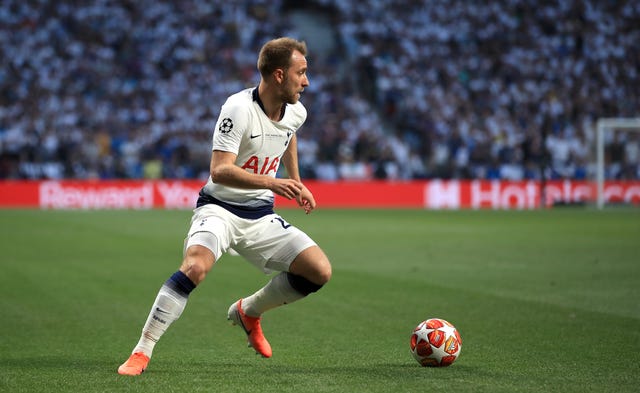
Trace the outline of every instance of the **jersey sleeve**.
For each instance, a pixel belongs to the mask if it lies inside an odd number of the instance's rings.
[[[213,136],[212,150],[218,150],[238,154],[240,144],[243,134],[246,132],[248,123],[248,107],[235,103],[231,103],[227,102],[222,106],[221,111],[215,126]]]

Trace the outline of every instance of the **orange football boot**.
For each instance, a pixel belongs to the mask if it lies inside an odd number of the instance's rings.
[[[134,376],[142,374],[145,370],[150,360],[150,358],[141,352],[136,352],[131,355],[126,362],[121,365],[118,369],[118,373],[122,375],[129,375]]]
[[[260,317],[251,317],[246,315],[243,311],[241,306],[242,302],[242,298],[230,306],[228,313],[228,319],[233,323],[231,324],[241,326],[247,335],[249,346],[265,358],[270,358],[272,355],[272,350],[270,345],[263,334],[260,323]]]

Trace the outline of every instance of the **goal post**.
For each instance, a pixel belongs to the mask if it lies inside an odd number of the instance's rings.
[[[603,209],[605,202],[604,193],[605,171],[605,133],[620,130],[636,131],[640,132],[640,117],[636,118],[599,118],[596,125],[596,173],[597,197],[596,201],[598,209]]]

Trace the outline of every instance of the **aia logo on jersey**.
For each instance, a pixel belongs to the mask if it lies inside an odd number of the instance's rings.
[[[233,121],[229,118],[224,118],[221,122],[218,129],[221,133],[225,134],[230,132],[233,128]]]
[[[278,169],[279,165],[279,157],[271,158],[267,157],[261,162],[257,156],[251,156],[241,167],[246,170],[255,174],[259,174],[263,175],[271,173],[276,173]]]

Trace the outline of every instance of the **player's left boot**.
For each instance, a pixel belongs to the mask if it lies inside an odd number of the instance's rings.
[[[129,375],[134,376],[139,375],[144,372],[150,360],[150,358],[141,352],[136,352],[131,355],[126,362],[121,365],[118,369],[118,373],[122,375]]]
[[[242,299],[241,299],[231,305],[228,311],[228,319],[233,323],[231,324],[241,326],[247,335],[249,346],[253,347],[255,351],[263,356],[263,357],[268,358],[272,356],[272,350],[270,345],[263,334],[260,323],[260,317],[251,317],[246,315],[242,309]]]

